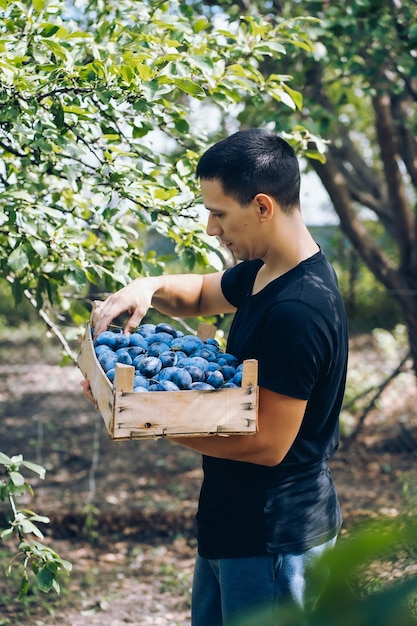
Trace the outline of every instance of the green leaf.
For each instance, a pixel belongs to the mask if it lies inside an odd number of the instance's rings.
[[[18,597],[19,600],[22,600],[27,594],[29,589],[29,585],[28,576],[26,572],[27,571],[24,571],[21,582]]]
[[[179,4],[179,8],[182,14],[186,18],[191,20],[193,18],[194,12],[192,7],[182,2]]]
[[[55,56],[63,60],[67,60],[68,56],[66,49],[55,41],[49,40],[50,39],[45,39],[44,43],[50,50]]]
[[[32,247],[38,255],[42,258],[46,258],[48,255],[48,248],[45,242],[39,239],[32,239],[30,242]]]
[[[254,46],[254,50],[264,55],[273,56],[281,56],[286,54],[286,50],[284,46],[277,42],[269,41],[266,43],[259,44]]]
[[[78,267],[73,267],[67,274],[68,285],[69,284],[75,287],[77,291],[81,291],[85,287],[87,283],[86,273],[83,269]]]
[[[0,532],[0,537],[2,540],[6,540],[10,538],[13,534],[14,532],[13,528],[8,528]]]
[[[202,17],[200,18],[194,22],[193,27],[194,32],[198,33],[202,31],[207,29],[210,25],[206,17]]]
[[[23,460],[23,455],[21,454],[17,454],[19,455],[13,455],[11,458],[11,462],[14,464],[20,465]]]
[[[38,529],[36,525],[26,518],[25,518],[21,520],[20,524],[19,524],[22,530],[22,532],[29,534],[33,534],[37,537],[41,539],[43,539],[44,538],[42,532]]]
[[[46,469],[40,465],[29,461],[22,461],[22,465],[23,465],[32,471],[36,473],[43,479],[45,478]]]
[[[23,245],[20,245],[12,251],[8,259],[8,264],[11,269],[16,272],[20,272],[26,269],[29,264],[28,257],[24,249]]]
[[[54,122],[58,129],[59,128],[63,128],[65,124],[65,120],[64,111],[62,106],[60,102],[54,102],[52,106],[51,107],[51,112],[53,119]]]
[[[34,8],[37,12],[41,12],[45,7],[46,0],[32,0],[32,4]]]
[[[301,93],[291,88],[286,84],[283,85],[284,90],[288,93],[297,108],[297,109],[301,110],[302,109],[303,101],[303,97]]]
[[[61,559],[59,560],[61,568],[69,575],[72,570],[73,566],[72,563],[64,559],[59,558]]]
[[[174,78],[172,82],[180,89],[186,93],[198,99],[203,99],[206,97],[206,93],[204,89],[198,84],[191,80],[187,78]]]
[[[9,457],[5,454],[1,452],[0,453],[0,463],[7,466],[8,465],[11,463],[11,458]]]
[[[53,36],[59,30],[59,26],[55,24],[45,23],[47,24],[42,24],[43,29],[40,33],[41,36],[46,38],[49,37]],[[44,4],[44,0],[40,0],[39,4]]]
[[[25,480],[21,473],[20,472],[10,471],[9,474],[11,480],[16,487],[20,487],[24,485],[25,481]]]
[[[47,566],[45,566],[39,571],[36,577],[37,586],[42,592],[48,593],[51,589],[53,585],[53,582],[55,578],[54,573],[49,570]]]

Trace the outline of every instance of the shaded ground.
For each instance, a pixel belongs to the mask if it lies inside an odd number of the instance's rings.
[[[0,574],[0,625],[121,626],[127,624],[184,626],[189,623],[189,601],[194,551],[194,516],[201,477],[200,456],[163,440],[111,442],[107,436],[102,419],[80,392],[81,375],[77,368],[38,363],[36,356],[28,351],[19,365],[14,357],[13,366],[0,364],[0,450],[8,454],[23,454],[24,458],[42,464],[47,470],[45,482],[27,475],[36,492],[34,498],[26,498],[26,506],[49,517],[52,523],[45,529],[47,540],[60,555],[73,563],[74,572],[61,597],[42,596],[21,609],[7,597],[7,583]],[[377,408],[370,412],[360,433],[350,446],[342,445],[332,464],[347,528],[358,520],[379,514],[394,516],[407,504],[402,485],[415,485],[417,453],[417,392],[411,373],[398,376],[385,392]],[[372,371],[391,369],[367,336],[353,341],[350,368],[363,367],[364,360]],[[400,561],[381,573],[382,577],[399,577],[414,564]],[[44,600],[49,602],[54,614],[49,615]],[[6,507],[0,502],[0,514]]]

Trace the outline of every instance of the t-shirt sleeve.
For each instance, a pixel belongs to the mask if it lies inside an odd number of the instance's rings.
[[[274,306],[266,317],[260,338],[259,353],[259,385],[281,394],[301,399],[308,400],[328,354],[329,343],[326,324],[318,311],[299,301],[287,301]]]
[[[221,285],[224,296],[231,304],[237,308],[241,305],[243,299],[252,287],[257,273],[263,262],[247,261],[243,261],[226,270],[223,275]]]

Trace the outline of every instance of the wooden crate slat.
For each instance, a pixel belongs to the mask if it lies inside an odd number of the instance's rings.
[[[80,352],[78,358],[78,365],[85,378],[89,380],[92,393],[101,414],[108,430],[110,430],[113,416],[113,403],[114,397],[112,385],[102,369],[95,354],[93,342],[91,336],[91,329],[89,324],[88,324],[81,346]]]

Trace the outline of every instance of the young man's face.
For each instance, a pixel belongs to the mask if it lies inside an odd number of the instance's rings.
[[[217,180],[211,180],[201,179],[201,190],[204,204],[209,212],[206,230],[209,236],[217,236],[225,247],[232,252],[235,258],[241,260],[260,258],[257,249],[257,240],[259,236],[259,222],[256,209],[256,202],[244,207],[230,196],[225,195],[221,183]]]

